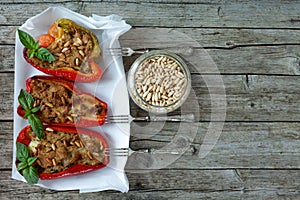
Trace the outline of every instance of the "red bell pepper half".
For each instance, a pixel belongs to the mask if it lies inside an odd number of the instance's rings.
[[[98,40],[94,33],[84,27],[80,26],[71,20],[62,18],[55,21],[53,25],[49,29],[47,34],[44,34],[39,37],[39,46],[47,49],[51,53],[52,53],[56,61],[50,62],[46,61],[42,61],[35,57],[30,58],[28,49],[25,48],[23,52],[25,60],[35,68],[47,74],[52,75],[73,81],[82,82],[93,82],[101,78],[103,73],[101,68],[95,63],[95,58],[100,56],[100,52],[101,52]]]
[[[73,82],[67,81],[57,77],[40,75],[38,76],[34,76],[26,80],[26,91],[33,96],[36,106],[40,106],[40,110],[35,113],[44,123],[53,125],[73,127],[81,127],[98,126],[104,124],[107,112],[107,104],[93,95],[82,91],[76,87]],[[17,113],[23,118],[25,114],[25,110],[20,105],[17,110]]]
[[[81,142],[77,147],[75,143],[73,148],[71,142],[73,141],[60,141],[63,145],[63,151],[59,148],[57,140],[55,144],[58,146],[54,149],[47,149],[47,145],[50,145],[52,139],[47,139],[37,140],[35,135],[33,134],[30,126],[26,126],[26,127],[22,129],[18,136],[16,141],[28,146],[29,146],[32,140],[40,142],[40,147],[36,146],[30,148],[30,155],[37,157],[37,159],[32,166],[36,167],[39,173],[39,178],[42,180],[47,180],[70,176],[77,175],[85,173],[99,169],[105,167],[109,162],[108,156],[104,154],[104,149],[108,148],[108,145],[104,137],[100,134],[96,132],[90,130],[79,128],[68,127],[50,126],[45,126],[45,138],[51,138],[51,134],[60,134],[60,138],[69,138],[76,137],[82,139],[83,143]],[[86,141],[87,143],[92,141],[92,143],[96,141],[102,144],[98,150],[92,149],[93,152],[91,153],[85,142],[85,138],[89,138],[91,139]],[[94,153],[101,150],[103,154],[101,158],[101,161],[97,160],[97,162],[93,161],[93,165],[85,164],[90,161],[82,161],[85,156],[87,160],[97,159],[99,157],[94,157]],[[63,165],[62,163],[75,158],[74,163],[69,164],[66,168],[61,169],[59,165]],[[51,158],[51,153],[56,156],[54,157],[56,163],[51,163],[51,161],[49,165],[45,160]],[[77,155],[73,152],[89,152],[88,155],[81,155],[78,153]],[[57,156],[57,152],[62,151],[62,156]],[[43,168],[43,166],[45,161],[48,169]],[[48,158],[43,158],[42,155],[48,156]],[[62,132],[68,136],[63,137]],[[69,151],[76,147],[75,151]],[[18,166],[18,159],[15,164]],[[35,152],[31,148],[36,148]],[[48,152],[45,154],[46,151],[50,151]],[[48,172],[52,170],[53,172]],[[84,143],[84,145],[80,145]],[[60,157],[60,161],[58,158]]]
[[[26,61],[31,65],[40,71],[46,74],[52,75],[58,77],[60,77],[71,81],[82,82],[93,82],[100,79],[101,78],[103,73],[101,68],[95,63],[94,59],[89,59],[88,64],[90,66],[91,70],[94,73],[86,74],[76,70],[69,68],[47,68],[43,67],[36,63],[31,59],[29,59],[26,48],[25,47],[23,53]]]

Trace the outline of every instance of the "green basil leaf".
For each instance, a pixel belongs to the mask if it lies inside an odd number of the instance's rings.
[[[44,129],[43,124],[39,118],[39,117],[34,114],[30,114],[28,117],[28,121],[31,126],[32,129],[36,136],[40,139],[42,139],[44,136]]]
[[[17,170],[20,171],[28,166],[27,162],[22,162],[18,164],[18,166]]]
[[[30,153],[28,147],[25,145],[19,142],[16,143],[17,147],[17,155],[16,155],[18,160],[22,162],[26,162],[29,157],[30,157]]]
[[[25,179],[27,182],[27,183],[31,184],[35,184],[37,183],[39,179],[39,175],[37,170],[36,168],[32,166],[29,166],[23,170],[22,174]]]
[[[21,106],[27,111],[27,110],[31,110],[32,106],[33,108],[34,100],[31,94],[27,92],[23,89],[22,88],[18,97],[18,100]]]
[[[32,111],[30,110],[26,110],[25,115],[24,113],[24,118],[27,119],[27,118],[31,113],[32,115]]]
[[[50,62],[55,61],[55,57],[45,48],[41,48],[37,50],[35,54],[36,57],[41,60],[48,61]]]
[[[18,35],[21,43],[28,49],[34,49],[35,47],[35,41],[33,37],[27,33],[19,29],[18,30]]]
[[[29,166],[33,164],[37,159],[37,157],[29,157],[27,160],[27,162]]]
[[[37,106],[31,109],[31,112],[34,113],[40,110],[41,106],[39,106],[41,105]]]
[[[39,42],[37,42],[39,41],[35,42],[34,46],[34,50],[40,49],[39,48]]]
[[[36,51],[37,50],[30,50],[28,54],[28,58],[30,59],[35,55]]]

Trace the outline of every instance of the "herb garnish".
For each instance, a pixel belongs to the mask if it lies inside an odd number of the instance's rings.
[[[31,157],[30,154],[29,150],[27,146],[19,142],[17,142],[17,158],[20,162],[18,165],[17,169],[21,172],[22,170],[22,174],[25,179],[29,184],[33,184],[37,183],[39,179],[39,175],[37,170],[33,165],[34,162],[36,161],[37,157]]]
[[[32,36],[25,32],[19,29],[18,28],[18,33],[20,41],[29,51],[28,55],[29,59],[33,57],[34,56],[39,59],[41,60],[48,61],[50,62],[55,61],[55,57],[45,48],[41,47],[40,49],[39,44],[39,42],[34,40],[34,39]]]
[[[23,89],[22,88],[18,97],[18,100],[20,104],[25,111],[24,119],[25,118],[27,118],[29,123],[31,126],[33,131],[38,138],[41,139],[44,137],[44,129],[43,124],[39,118],[35,113],[40,109],[40,106],[33,107],[34,105],[34,100],[31,94],[27,92]]]

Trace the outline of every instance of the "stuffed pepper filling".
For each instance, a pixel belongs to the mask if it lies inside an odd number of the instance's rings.
[[[66,124],[71,123],[75,123],[80,120],[85,119],[95,119],[103,117],[102,115],[107,111],[100,102],[92,96],[86,94],[76,93],[67,87],[62,83],[57,81],[53,81],[45,79],[33,79],[30,84],[31,88],[31,94],[35,101],[33,106],[40,106],[40,109],[37,114],[42,118],[44,122],[49,124],[54,123],[62,123]]]
[[[41,140],[37,138],[31,129],[27,129],[27,134],[31,141],[28,147],[29,147],[31,156],[37,157],[36,164],[37,170],[41,173],[45,173],[49,174],[63,171],[67,169],[73,165],[86,165],[93,166],[98,165],[104,162],[105,157],[104,148],[102,142],[98,138],[83,134],[78,134],[70,133],[66,132],[56,131],[50,128],[46,128],[45,133],[45,137]]]
[[[60,32],[51,44],[45,48],[50,51],[56,60],[51,63],[47,61],[43,61],[35,57],[32,57],[31,60],[34,64],[39,66],[43,68],[54,69],[61,69],[65,68],[86,74],[92,74],[94,69],[89,65],[88,60],[89,57],[92,53],[95,48],[98,44],[95,35],[93,38],[91,35],[92,33],[82,28],[78,28],[79,26],[74,23],[70,22],[67,27],[59,23],[55,25],[58,30],[55,30]],[[27,50],[27,54],[29,54],[29,50]]]

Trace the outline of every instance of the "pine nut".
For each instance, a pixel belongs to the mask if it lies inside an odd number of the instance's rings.
[[[75,61],[75,65],[78,66],[79,66],[79,58],[76,58]]]
[[[48,158],[45,160],[50,164],[52,164],[52,161]]]
[[[174,94],[174,90],[173,89],[170,93],[169,91],[168,97],[170,97]]]
[[[81,50],[79,50],[79,54],[83,57],[85,57],[85,55],[83,51]]]
[[[56,166],[56,162],[54,158],[53,157],[52,162],[53,166]]]
[[[61,97],[61,102],[65,105],[66,104],[65,99],[62,95]]]
[[[43,104],[40,109],[40,111],[43,111],[45,109],[45,105]]]
[[[67,146],[66,140],[63,140],[63,143],[66,148]]]
[[[79,142],[77,141],[75,141],[75,145],[80,148],[81,146]]]
[[[67,120],[68,119],[72,122],[73,122],[73,118],[71,116],[67,116]]]
[[[158,99],[158,94],[156,93],[155,92],[154,97],[154,98],[157,103]]]
[[[79,142],[82,148],[83,146],[84,148],[84,145],[82,141],[80,140]]]
[[[51,128],[47,127],[46,130],[47,131],[53,132],[54,130]]]
[[[149,95],[149,90],[147,90],[142,96],[144,99],[147,98],[148,93]]]
[[[51,104],[52,103],[45,102],[45,105],[51,108],[55,107]]]
[[[37,101],[35,99],[33,106],[34,107],[38,106],[37,105]]]
[[[163,93],[164,92],[164,88],[163,84],[160,88],[160,93]]]
[[[63,53],[69,50],[69,48],[65,47],[67,48],[63,48],[61,52]]]
[[[58,116],[62,114],[57,110],[54,110],[53,108],[53,112],[57,115],[58,115]]]
[[[152,102],[155,102],[155,94],[156,93],[152,94],[151,101],[152,99]],[[154,103],[152,103],[152,104],[153,104]]]
[[[148,93],[147,98],[146,96],[146,101],[149,101],[151,99],[152,95],[151,93]]]
[[[147,90],[147,85],[146,85],[142,87],[143,92],[146,92]]]
[[[52,151],[52,148],[46,148],[46,153],[50,153],[48,152]]]
[[[81,39],[80,38],[76,38],[76,43],[79,43],[77,44],[82,45],[83,43]]]
[[[64,44],[64,47],[68,47],[70,45],[71,41],[70,40],[68,41]]]
[[[55,144],[53,142],[51,145],[52,150],[55,151],[56,149]]]
[[[91,159],[92,161],[93,158],[90,152],[88,150],[87,154],[90,160]]]

